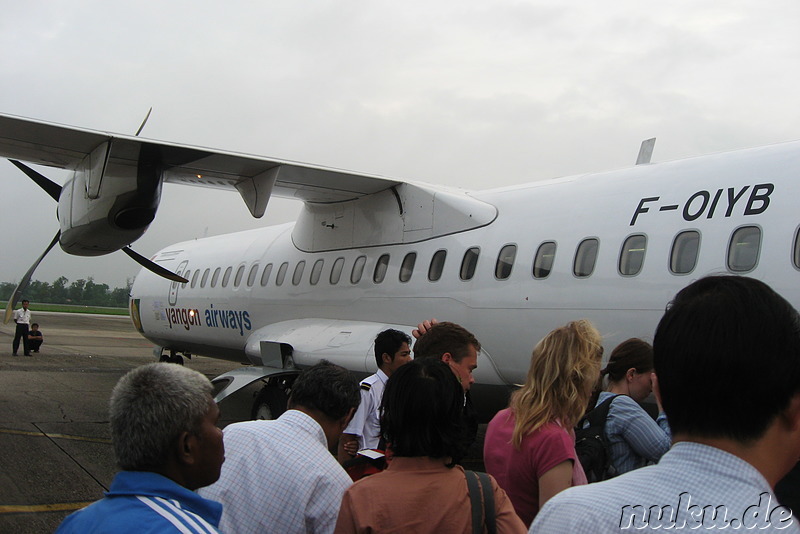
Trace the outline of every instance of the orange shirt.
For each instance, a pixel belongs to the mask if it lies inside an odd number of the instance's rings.
[[[391,533],[472,533],[471,507],[464,470],[459,465],[452,468],[446,467],[443,460],[426,457],[395,457],[385,471],[365,478],[355,483],[345,492],[335,530],[335,534],[372,532]],[[497,533],[527,533],[527,529],[515,513],[512,505],[506,494],[492,478],[495,504]]]

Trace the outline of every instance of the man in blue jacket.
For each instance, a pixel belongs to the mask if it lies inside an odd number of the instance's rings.
[[[211,395],[212,385],[204,375],[179,365],[167,363],[153,363],[132,370],[119,380],[112,393],[110,403],[110,424],[116,459],[120,468],[104,498],[68,516],[60,526],[56,533],[78,533],[95,532],[132,533],[147,532],[216,533],[222,511],[220,503],[200,497],[194,490],[214,483],[219,477],[224,455],[222,432],[217,426],[219,410]]]

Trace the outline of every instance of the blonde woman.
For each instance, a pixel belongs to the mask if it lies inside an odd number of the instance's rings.
[[[507,493],[518,515],[528,527],[543,504],[557,493],[571,486],[586,484],[586,477],[575,452],[573,427],[583,414],[594,385],[598,382],[602,354],[601,335],[588,320],[577,320],[550,332],[534,348],[525,384],[512,394],[509,407],[499,412],[488,425],[484,447],[484,460],[486,469]]]

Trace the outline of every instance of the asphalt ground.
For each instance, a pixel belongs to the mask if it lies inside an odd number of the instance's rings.
[[[41,351],[25,358],[21,346],[17,357],[12,357],[14,322],[0,326],[0,533],[35,533],[52,532],[66,515],[102,497],[116,471],[108,423],[107,405],[111,390],[121,376],[136,366],[155,361],[152,344],[138,334],[127,317],[37,312],[33,310],[33,320],[40,323],[45,339]],[[253,393],[244,390],[221,403],[223,423],[247,418]],[[234,363],[194,356],[186,365],[212,378],[238,366]]]

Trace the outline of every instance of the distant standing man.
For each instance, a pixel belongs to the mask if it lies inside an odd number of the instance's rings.
[[[16,324],[15,336],[12,344],[13,352],[13,356],[17,356],[20,340],[22,340],[24,356],[31,356],[28,341],[29,326],[31,319],[31,313],[29,309],[29,300],[22,300],[22,308],[14,311],[13,314],[13,318]]]
[[[39,330],[39,323],[32,323],[30,331],[28,333],[27,337],[29,348],[31,352],[38,353],[41,346],[43,342],[43,334],[41,330]]]
[[[338,451],[338,459],[342,463],[354,457],[359,449],[378,449],[380,440],[380,409],[384,388],[389,376],[401,366],[411,361],[410,336],[397,330],[389,329],[377,334],[374,345],[374,352],[379,371],[365,379],[360,384],[361,402],[351,421],[341,437]]]

